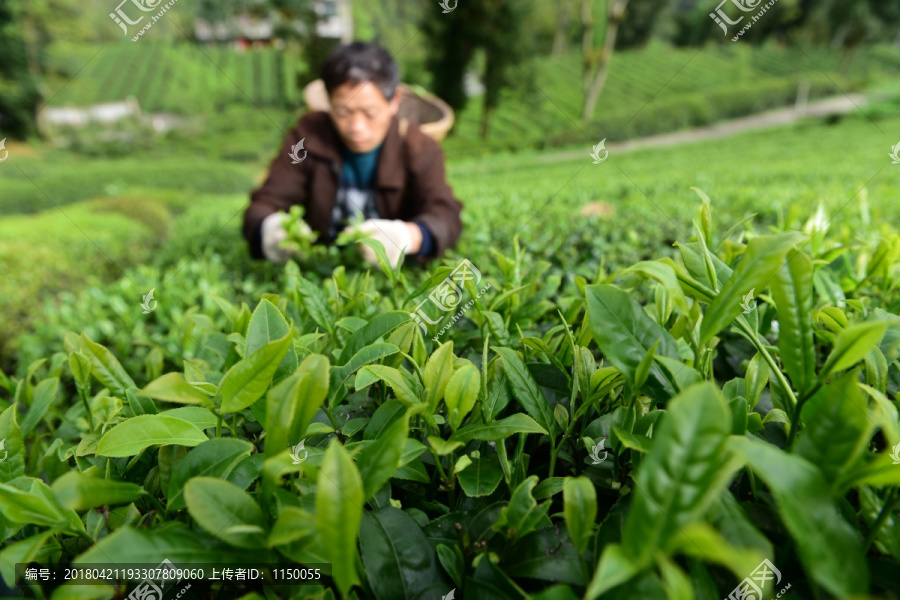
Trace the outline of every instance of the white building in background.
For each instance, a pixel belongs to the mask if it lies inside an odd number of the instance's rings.
[[[195,38],[203,42],[235,42],[245,47],[249,45],[267,45],[271,43],[276,22],[274,16],[259,18],[247,14],[212,23],[198,18],[195,24]],[[315,0],[314,8],[319,17],[316,29],[318,36],[328,39],[334,39],[349,43],[353,38],[353,26],[351,6],[351,0]],[[295,20],[293,26],[300,34],[305,32],[304,23]]]
[[[132,97],[124,101],[98,104],[82,108],[68,107],[46,107],[37,114],[39,127],[58,125],[73,127],[83,126],[92,123],[101,123],[106,124],[129,118],[138,119],[142,116],[140,108],[136,100]]]

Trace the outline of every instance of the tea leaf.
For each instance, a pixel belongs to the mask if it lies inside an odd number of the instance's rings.
[[[80,565],[110,561],[109,556],[114,556],[117,562],[134,563],[159,564],[161,555],[167,558],[175,565],[195,563],[228,563],[232,564],[271,560],[273,555],[266,551],[258,549],[251,553],[228,546],[203,533],[176,522],[164,529],[139,529],[129,526],[122,527],[102,539],[83,553],[76,557],[72,564]]]
[[[97,380],[108,389],[112,394],[121,398],[125,396],[125,390],[129,387],[136,387],[135,383],[122,366],[116,357],[105,347],[91,340],[84,332],[81,337],[83,351],[89,358],[92,366],[91,371]]]
[[[268,343],[283,338],[290,330],[289,324],[276,306],[267,300],[261,300],[257,308],[252,314],[248,327],[245,341],[244,356],[252,354]],[[296,370],[298,362],[296,353],[292,344],[274,374],[273,381],[276,383]]]
[[[871,437],[874,424],[868,416],[866,399],[857,384],[858,371],[852,371],[826,385],[802,407],[801,418],[806,426],[799,434],[795,448],[796,454],[819,466],[826,480],[834,487],[844,473],[852,466],[864,451]]]
[[[680,361],[676,340],[646,313],[637,301],[626,292],[609,285],[587,285],[587,313],[594,338],[606,358],[634,384],[639,366],[654,345],[659,342],[655,356],[664,356]],[[674,393],[674,388],[655,360],[650,366],[649,379],[656,388]]]
[[[180,419],[163,415],[141,415],[127,420],[117,425],[106,433],[99,441],[97,448],[97,455],[113,457],[134,456],[146,447],[159,444],[179,444],[187,446],[196,446],[208,439],[204,433],[194,425]]]
[[[468,425],[458,430],[451,435],[450,441],[467,442],[471,440],[492,441],[502,440],[516,433],[537,433],[547,435],[548,431],[530,417],[522,413],[516,413],[509,417],[489,423]]]
[[[25,475],[25,451],[24,438],[16,421],[16,406],[14,403],[0,414],[0,440],[6,440],[1,451],[6,459],[0,463],[0,483],[6,483]]]
[[[551,437],[555,437],[556,425],[550,405],[531,374],[526,368],[520,356],[513,349],[493,346],[493,350],[502,357],[505,371],[509,380],[514,396],[518,401],[534,419]]]
[[[145,414],[156,414],[159,412],[156,405],[151,398],[135,388],[128,388],[126,391],[127,401],[135,417]],[[212,406],[211,402],[207,399],[208,405]]]
[[[332,573],[334,580],[344,597],[351,587],[360,583],[356,570],[357,550],[357,539],[363,514],[364,494],[363,483],[354,461],[337,440],[333,440],[326,451],[319,470],[315,500],[316,512],[316,527],[321,539],[327,542],[324,546],[327,559],[332,565]]]
[[[569,536],[579,552],[584,552],[590,539],[593,535],[593,530],[597,513],[597,504],[596,493],[593,483],[585,477],[567,477],[563,486],[564,515]]]
[[[23,438],[27,438],[33,429],[44,417],[49,408],[53,405],[57,396],[59,387],[59,377],[53,377],[42,381],[34,389],[32,402],[20,426]]]
[[[336,320],[335,316],[327,301],[321,289],[306,279],[302,275],[298,275],[294,281],[295,281],[300,300],[305,310],[313,320],[322,330],[328,332],[332,337],[334,334],[333,324]]]
[[[71,509],[81,511],[99,506],[125,504],[135,501],[142,497],[145,493],[141,486],[136,484],[103,479],[99,477],[89,477],[77,471],[70,471],[54,481],[51,487],[60,505],[65,509]]]
[[[781,266],[784,256],[805,236],[795,232],[783,233],[783,234],[760,236],[750,241],[745,252],[732,277],[724,284],[716,297],[711,303],[702,320],[700,332],[700,345],[706,345],[712,337],[719,333],[741,314],[743,298],[752,290],[760,292],[770,285]]]
[[[458,428],[464,419],[474,407],[481,387],[479,370],[473,365],[469,364],[458,369],[449,380],[446,387],[445,400],[448,410],[449,423],[454,431]]]
[[[418,523],[403,510],[390,506],[364,512],[360,530],[360,547],[365,574],[375,598],[439,598],[439,592],[427,593],[431,587],[448,592],[453,584],[446,583],[445,575],[438,565],[436,552]]]
[[[429,358],[423,371],[423,377],[425,389],[425,399],[428,414],[433,414],[437,407],[438,403],[444,396],[447,385],[454,373],[453,364],[453,341],[441,344],[438,348]]]
[[[194,477],[210,477],[224,479],[228,476],[241,460],[250,455],[253,450],[253,445],[247,441],[231,438],[215,438],[204,442],[191,449],[183,459],[176,463],[170,478],[167,494],[168,501],[167,510],[172,511],[185,508],[183,489],[186,482]]]
[[[864,358],[868,352],[880,342],[889,324],[885,321],[871,321],[852,324],[844,328],[837,334],[832,351],[822,368],[819,378],[823,380],[833,373],[851,367]]]
[[[318,354],[310,354],[300,364],[295,373],[274,386],[268,393],[266,416],[266,434],[265,453],[267,457],[271,457],[298,443],[305,433],[313,418],[324,402],[329,390],[330,376],[329,372],[330,366],[326,356]]]
[[[292,343],[292,327],[286,335],[281,338],[265,344],[260,349],[239,361],[227,371],[219,385],[219,394],[222,413],[236,412],[246,408],[261,398],[272,382],[273,375]]]
[[[209,396],[188,383],[180,372],[171,372],[165,374],[149,383],[139,392],[147,397],[162,401],[184,404],[201,404],[209,407],[213,406]]]
[[[0,483],[0,512],[6,521],[16,524],[32,524],[61,529],[74,534],[85,533],[84,525],[75,511],[70,509],[64,509],[59,505],[51,488],[40,479],[22,476],[5,483]]]
[[[393,285],[395,282],[395,278],[391,263],[387,255],[383,244],[378,240],[370,238],[366,238],[359,241],[369,247],[374,251],[379,267]]]
[[[374,440],[393,423],[404,415],[407,409],[403,403],[394,398],[388,400],[378,407],[372,417],[365,429],[363,437],[364,440]]]
[[[408,407],[424,410],[426,406],[418,397],[416,393],[411,389],[399,370],[393,368],[380,365],[372,365],[361,368],[359,376],[368,374],[377,379],[382,380],[390,386],[399,401]]]
[[[486,496],[492,494],[499,484],[503,477],[503,473],[501,469],[499,459],[496,454],[487,454],[474,461],[473,464],[458,474],[458,480],[466,496],[471,497]]]
[[[701,383],[687,389],[670,401],[666,417],[656,431],[650,451],[643,459],[635,475],[635,493],[625,526],[622,549],[636,564],[646,566],[651,562],[655,551],[664,548],[679,528],[700,517],[728,483],[736,465],[730,463],[724,444],[731,431],[731,421],[728,408],[720,392],[711,383]]]
[[[408,433],[408,423],[406,418],[401,418],[385,429],[375,441],[360,451],[356,458],[357,463],[364,487],[364,499],[368,500],[387,482],[399,466]]]
[[[365,347],[391,332],[402,324],[410,320],[409,312],[391,311],[379,315],[374,318],[366,325],[355,331],[347,341],[340,354],[336,364],[344,365],[356,354]]]
[[[381,343],[374,343],[360,349],[346,364],[333,368],[331,372],[332,386],[332,398],[329,398],[329,405],[333,406],[332,401],[333,397],[336,393],[338,387],[344,384],[350,375],[362,367],[399,352],[399,348],[393,344]]]
[[[782,266],[775,275],[771,285],[772,294],[776,304],[779,325],[778,344],[783,363],[796,389],[802,394],[810,388],[815,378],[816,355],[813,336],[812,311],[813,307],[812,262],[806,254],[793,249],[786,255]]]
[[[604,547],[598,566],[584,596],[585,600],[597,600],[606,592],[632,579],[640,570],[640,566],[633,561],[625,552],[620,544],[612,543]]]
[[[184,497],[188,511],[198,524],[211,534],[229,544],[240,548],[255,549],[267,547],[267,535],[268,525],[261,509],[252,496],[230,482],[210,477],[193,477],[184,485]]]
[[[797,552],[806,572],[829,592],[837,596],[845,596],[865,592],[868,588],[868,568],[857,532],[846,521],[840,508],[833,499],[826,481],[816,465],[799,456],[786,453],[772,445],[751,437],[732,437],[728,446],[742,458],[759,478],[767,484],[773,494],[778,512],[785,526],[796,543]]]

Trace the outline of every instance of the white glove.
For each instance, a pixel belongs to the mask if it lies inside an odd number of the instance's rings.
[[[387,256],[393,268],[397,267],[402,251],[407,251],[412,243],[410,232],[406,222],[400,220],[370,219],[365,221],[357,227],[357,231],[368,233],[372,239],[378,240],[383,244]],[[360,243],[359,247],[360,253],[365,260],[374,265],[379,265],[374,251],[368,245]]]
[[[264,218],[262,222],[261,233],[261,245],[264,256],[270,261],[276,263],[285,263],[289,257],[295,253],[290,250],[281,247],[281,243],[287,238],[287,233],[283,224],[284,219],[288,216],[286,213],[279,211]],[[306,234],[312,231],[309,226],[304,221],[299,224]]]

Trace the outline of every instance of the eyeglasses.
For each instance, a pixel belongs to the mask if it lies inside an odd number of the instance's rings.
[[[338,108],[331,108],[330,113],[336,120],[345,121],[349,120],[357,113],[362,113],[363,117],[368,120],[375,120],[383,112],[375,108],[370,108],[363,110],[352,110],[346,107],[340,107]]]

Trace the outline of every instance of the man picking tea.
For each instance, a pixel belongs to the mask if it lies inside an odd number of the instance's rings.
[[[251,201],[244,215],[243,233],[253,258],[283,263],[294,253],[281,247],[287,236],[285,222],[291,207],[298,204],[304,208],[303,228],[320,242],[332,243],[354,217],[357,230],[381,242],[392,265],[396,267],[402,252],[422,262],[438,257],[457,243],[462,227],[460,216],[462,208],[445,179],[444,156],[436,141],[424,134],[414,122],[402,128],[398,113],[402,92],[398,65],[383,47],[373,43],[355,42],[338,46],[326,60],[320,73],[330,100],[330,111],[313,111],[304,115],[287,135],[278,156],[272,161],[266,181],[251,194]],[[375,253],[365,244],[358,245],[365,260],[377,265]]]

